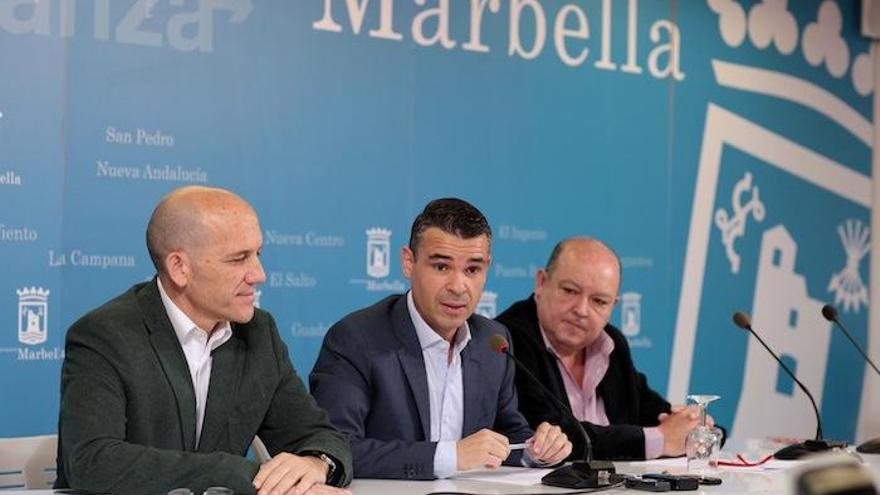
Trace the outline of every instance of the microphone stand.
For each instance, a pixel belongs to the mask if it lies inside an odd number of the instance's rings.
[[[838,319],[838,314],[837,309],[827,303],[821,310],[822,315],[829,321],[835,323],[838,328],[844,333],[851,343],[875,372],[880,376],[880,370],[874,362],[870,358],[864,350],[855,340]],[[863,442],[857,446],[856,450],[861,453],[874,454],[880,454],[880,437]]]
[[[779,449],[774,455],[777,459],[786,460],[799,459],[813,453],[822,452],[845,446],[843,442],[823,440],[820,414],[814,398],[806,387],[791,370],[753,329],[749,317],[742,312],[736,312],[733,317],[734,323],[739,327],[751,333],[807,396],[815,413],[817,425],[815,439],[801,442]]]
[[[518,370],[522,372],[541,389],[544,394],[559,408],[568,419],[574,422],[585,443],[584,460],[574,461],[569,465],[565,465],[555,469],[542,478],[542,484],[571,489],[599,488],[611,485],[610,475],[616,472],[614,465],[609,461],[592,460],[592,441],[581,424],[573,414],[569,407],[551,393],[531,371],[520,362],[510,351],[506,339],[498,335],[499,339],[493,339],[492,344],[496,351],[504,354],[514,362]]]

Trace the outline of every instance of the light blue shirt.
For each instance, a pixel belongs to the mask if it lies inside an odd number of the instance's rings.
[[[425,321],[416,310],[411,290],[407,295],[407,306],[421,346],[428,386],[430,413],[430,442],[437,442],[434,459],[434,475],[438,478],[447,478],[457,472],[457,457],[456,442],[462,438],[464,414],[463,385],[461,353],[472,337],[467,322],[458,329],[451,344],[438,335]],[[450,360],[450,344],[452,349]]]

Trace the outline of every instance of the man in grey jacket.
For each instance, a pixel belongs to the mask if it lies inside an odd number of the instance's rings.
[[[99,492],[156,494],[185,486],[200,494],[207,486],[226,486],[238,493],[347,493],[329,485],[344,486],[352,479],[351,455],[346,440],[330,425],[326,413],[317,406],[296,374],[270,314],[254,308],[255,289],[266,278],[259,259],[263,239],[256,214],[244,200],[227,190],[185,186],[167,195],[156,208],[147,227],[147,246],[158,273],[152,281],[140,284],[81,318],[69,329],[62,372],[57,486]],[[256,434],[262,438],[273,458],[261,466],[243,457]]]

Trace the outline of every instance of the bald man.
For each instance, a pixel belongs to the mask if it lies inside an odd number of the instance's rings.
[[[592,440],[594,456],[599,459],[640,459],[683,455],[686,434],[698,423],[696,409],[671,405],[648,386],[645,376],[635,369],[626,338],[609,322],[620,289],[620,264],[617,256],[605,243],[589,238],[571,238],[558,243],[552,252],[545,269],[536,272],[534,295],[514,304],[496,318],[511,331],[514,353],[558,399],[568,404]],[[525,376],[517,374],[516,380],[520,409],[531,425],[546,421],[560,425],[575,444],[572,458],[582,458],[585,444],[576,426],[544,396],[544,392]]]
[[[70,488],[99,493],[156,494],[184,486],[199,494],[210,486],[226,486],[236,493],[283,494],[343,494],[348,492],[330,485],[344,486],[351,480],[351,453],[345,438],[329,423],[326,413],[317,406],[294,371],[271,314],[254,308],[255,288],[266,280],[259,258],[263,242],[256,213],[243,199],[226,190],[192,186],[177,189],[161,200],[147,226],[147,247],[158,274],[151,282],[139,284],[81,318],[68,330],[65,359],[62,369],[57,488]],[[262,466],[244,457],[255,435],[260,435],[273,458]]]

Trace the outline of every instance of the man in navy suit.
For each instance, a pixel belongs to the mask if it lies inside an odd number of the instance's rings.
[[[474,314],[483,289],[490,261],[491,230],[485,217],[473,206],[459,199],[441,199],[430,202],[413,223],[409,244],[401,250],[403,272],[412,284],[408,294],[391,296],[374,305],[348,315],[329,330],[310,378],[311,390],[320,405],[327,410],[334,425],[348,435],[352,447],[355,477],[426,479],[446,477],[465,470],[497,467],[502,463],[531,466],[554,465],[565,459],[571,452],[571,443],[558,427],[542,422],[533,433],[518,408],[514,382],[514,363],[489,347],[492,335],[510,336],[504,326]],[[511,443],[525,443],[525,451],[512,454]]]

